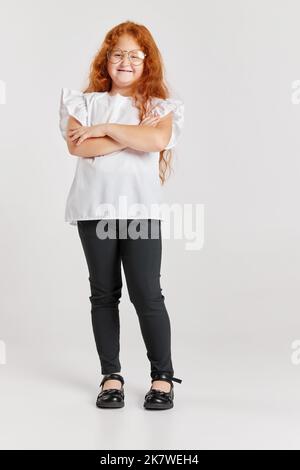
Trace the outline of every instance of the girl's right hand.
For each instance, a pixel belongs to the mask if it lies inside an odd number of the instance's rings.
[[[160,120],[160,116],[158,115],[156,111],[153,111],[141,121],[139,125],[144,126],[150,126],[155,127],[159,120]]]

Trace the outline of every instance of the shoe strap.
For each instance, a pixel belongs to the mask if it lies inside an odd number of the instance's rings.
[[[104,376],[100,384],[100,388],[107,380],[119,380],[124,386],[124,378],[119,374],[115,373],[111,373]]]
[[[182,379],[177,378],[168,374],[162,373],[156,372],[158,373],[153,372],[152,374],[151,372],[152,382],[155,380],[164,380],[168,382],[172,385],[173,385],[172,381],[179,383],[183,382],[182,381]]]
[[[177,377],[172,377],[172,380],[178,383],[182,383],[182,379],[176,378]]]

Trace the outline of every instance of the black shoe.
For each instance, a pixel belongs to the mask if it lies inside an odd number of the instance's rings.
[[[105,381],[110,379],[119,380],[122,384],[121,389],[112,388],[101,391],[97,397],[96,406],[100,408],[119,408],[124,407],[124,389],[123,387],[124,383],[124,379],[120,374],[112,373],[111,374],[105,375],[100,384],[100,388],[105,382]]]
[[[171,375],[163,373],[156,373],[152,378],[152,382],[155,380],[165,380],[171,384],[171,388],[169,392],[165,392],[161,390],[155,389],[151,387],[145,396],[144,408],[149,409],[168,409],[173,408],[174,404],[173,402],[174,398],[174,387],[172,380],[181,384],[182,380],[171,376]]]

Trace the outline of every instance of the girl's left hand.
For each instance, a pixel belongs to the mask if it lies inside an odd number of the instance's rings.
[[[71,141],[78,140],[75,145],[80,145],[83,141],[89,138],[96,137],[102,137],[106,136],[105,125],[106,124],[96,124],[98,125],[88,126],[82,126],[75,128],[69,130],[68,134],[70,138]]]

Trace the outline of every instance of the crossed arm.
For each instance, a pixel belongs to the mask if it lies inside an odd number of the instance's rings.
[[[81,125],[73,116],[69,117],[67,132],[67,143],[70,154],[81,157],[94,157],[108,154],[129,147],[136,150],[144,152],[154,152],[163,150],[167,145],[171,137],[172,129],[172,111],[169,114],[160,119],[158,123],[155,127],[135,125],[128,125],[109,123],[105,124],[105,136],[88,138],[78,145],[68,137],[68,131]]]

